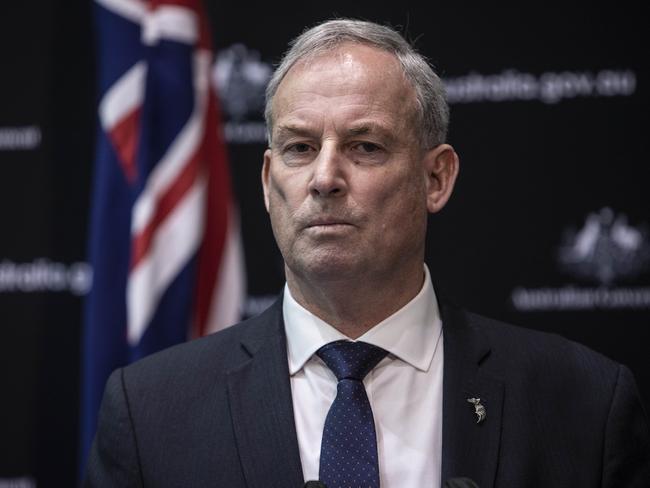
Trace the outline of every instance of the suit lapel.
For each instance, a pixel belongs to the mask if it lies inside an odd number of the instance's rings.
[[[467,477],[472,479],[482,488],[493,487],[497,467],[501,428],[501,419],[504,387],[500,380],[485,374],[483,366],[489,359],[490,347],[486,338],[478,326],[469,322],[465,313],[452,307],[443,305],[441,309],[443,321],[444,353],[443,394],[443,444],[442,481],[455,477]],[[479,398],[486,411],[486,418],[478,424],[474,406],[468,402],[468,398]]]
[[[294,420],[281,303],[281,299],[257,321],[241,344],[251,357],[234,370],[230,371],[228,377],[228,391],[235,434],[246,483],[250,487],[265,486],[282,488],[303,486],[303,479]]]

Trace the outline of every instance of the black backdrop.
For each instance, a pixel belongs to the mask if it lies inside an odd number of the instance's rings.
[[[603,7],[567,5],[557,7],[544,2],[517,8],[430,3],[427,7],[398,2],[381,6],[378,2],[327,2],[298,10],[267,4],[206,1],[220,55],[214,73],[221,92],[235,188],[239,201],[246,256],[249,297],[245,312],[254,313],[279,291],[283,283],[282,266],[262,204],[259,176],[264,146],[258,98],[271,65],[278,60],[288,40],[305,27],[334,16],[351,16],[399,25],[436,66],[447,83],[452,107],[451,141],[461,158],[461,176],[448,208],[430,219],[427,258],[436,286],[449,297],[475,311],[524,326],[555,332],[583,343],[633,368],[645,400],[650,400],[650,374],[646,350],[650,333],[650,203],[646,188],[648,141],[648,58],[642,48],[649,39],[639,7],[627,1]],[[0,486],[73,486],[76,480],[80,317],[82,300],[90,284],[90,270],[84,265],[94,129],[94,67],[91,4],[83,0],[14,2],[4,7],[0,20],[0,214]]]

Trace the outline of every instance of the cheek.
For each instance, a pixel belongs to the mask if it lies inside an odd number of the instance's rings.
[[[382,204],[398,209],[399,207],[403,212],[406,206],[413,210],[426,205],[426,197],[425,182],[420,174],[416,174],[410,172],[397,175],[386,175],[379,185],[376,184],[373,192],[376,196],[376,201]]]
[[[280,163],[269,175],[269,198],[273,197],[277,201],[291,207],[299,206],[309,193],[308,188],[310,173],[306,168],[289,169],[282,167]]]
[[[277,239],[283,241],[289,238],[295,232],[294,225],[294,218],[301,205],[302,199],[300,190],[301,186],[295,175],[280,172],[269,174],[268,196],[269,200],[269,214],[273,230]]]
[[[286,201],[286,191],[283,187],[282,183],[283,179],[282,177],[278,177],[273,171],[269,175],[269,182],[268,186],[269,198],[271,202],[272,202],[278,199]]]
[[[387,190],[378,193],[376,201],[378,208],[382,208],[382,222],[381,227],[383,231],[401,234],[413,232],[426,224],[427,209],[426,204],[426,193],[422,178],[405,177]]]

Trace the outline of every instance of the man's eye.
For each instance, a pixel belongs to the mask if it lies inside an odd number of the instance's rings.
[[[372,165],[381,164],[387,160],[388,156],[388,152],[381,146],[371,142],[364,141],[362,142],[357,142],[351,145],[349,151],[350,156],[357,164],[370,164]]]
[[[364,142],[357,144],[356,148],[361,152],[368,153],[372,153],[380,150],[379,146],[375,144],[367,142]]]
[[[289,146],[286,149],[287,152],[302,153],[310,152],[311,148],[308,144],[302,143],[297,143]]]
[[[318,151],[316,148],[309,143],[297,142],[293,143],[288,143],[282,147],[281,152],[282,158],[288,166],[293,166],[304,165],[314,159]]]

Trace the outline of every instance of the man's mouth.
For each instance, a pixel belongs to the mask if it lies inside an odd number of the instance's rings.
[[[350,225],[349,223],[344,221],[338,220],[319,220],[311,222],[306,226],[308,227],[329,226],[346,225]]]
[[[353,226],[353,224],[348,221],[339,218],[324,217],[320,218],[316,218],[308,221],[305,227],[307,229],[313,229],[332,230],[341,229]]]

